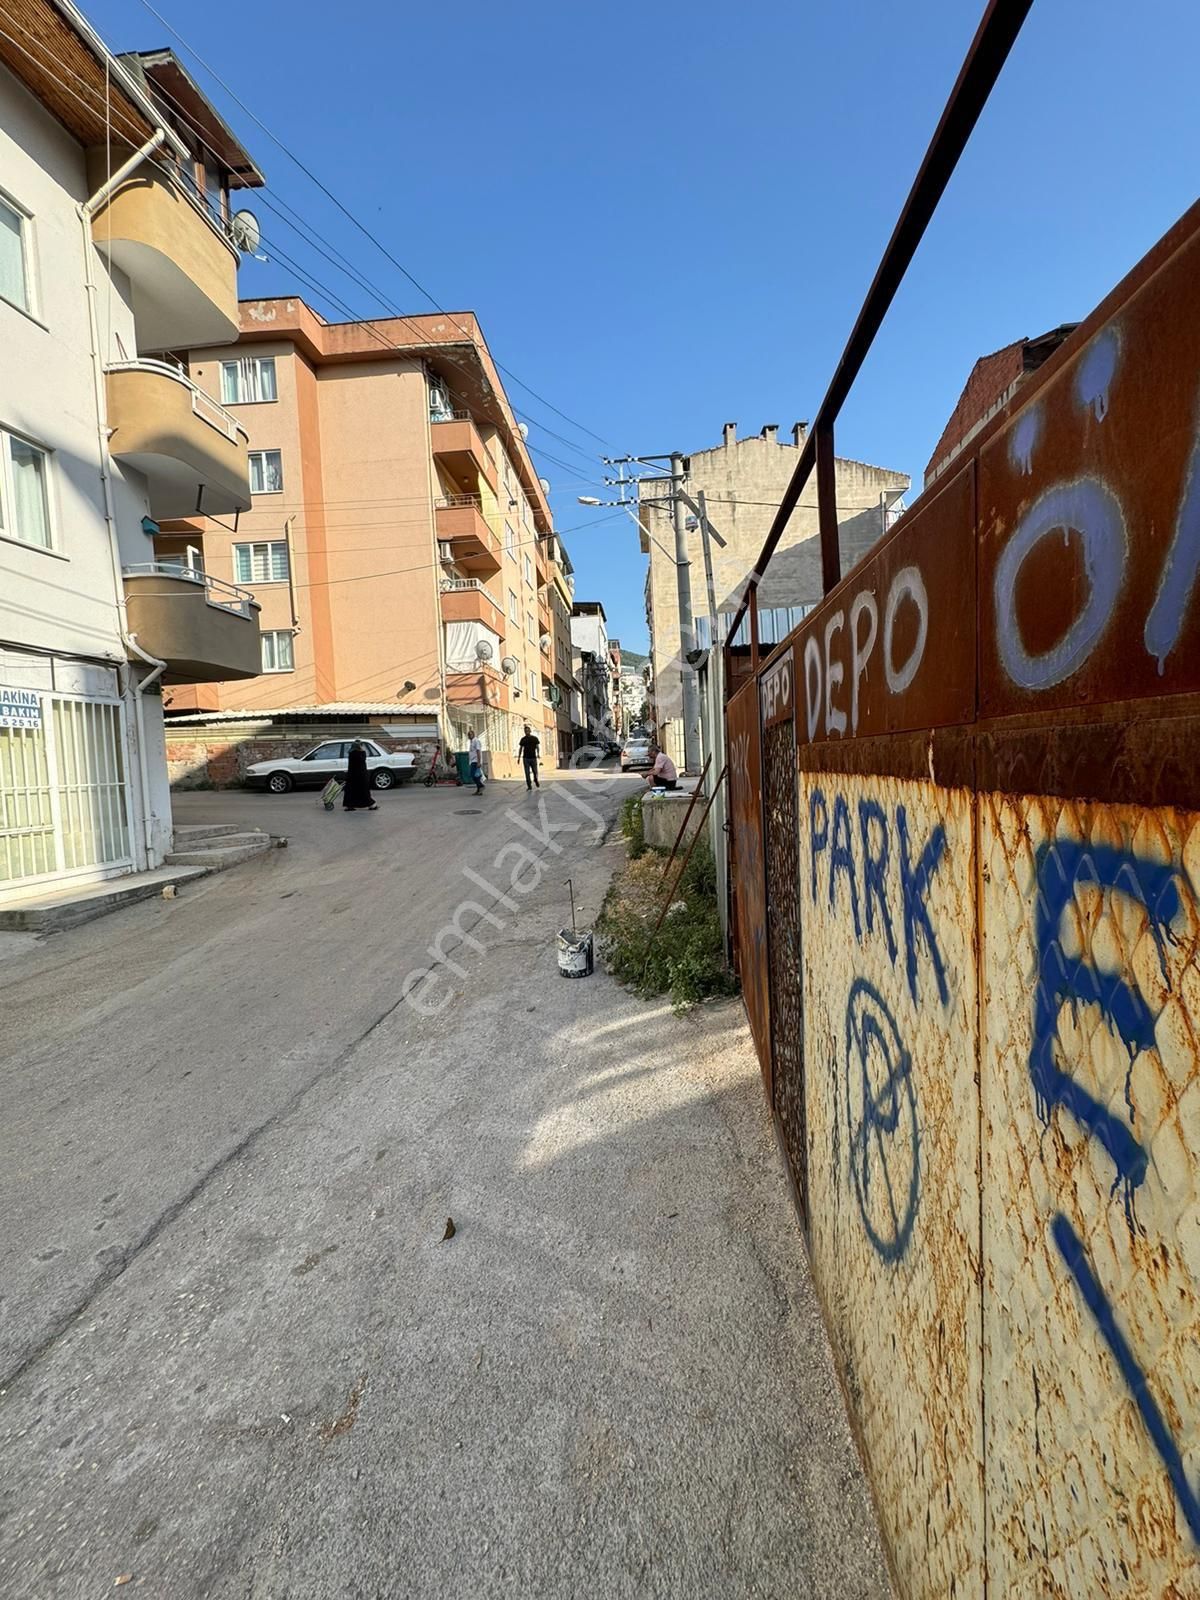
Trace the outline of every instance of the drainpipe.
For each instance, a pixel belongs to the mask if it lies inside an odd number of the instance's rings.
[[[111,175],[95,194],[78,206],[83,242],[85,278],[104,513],[116,599],[119,633],[125,653],[147,663],[153,670],[138,684],[132,671],[124,671],[122,694],[134,724],[140,782],[143,836],[139,854],[139,866],[149,868],[151,858],[153,825],[142,697],[146,689],[157,683],[168,664],[145,651],[129,631],[111,476],[103,354],[101,348],[91,228],[92,217],[129,174],[165,142],[167,132],[160,128]]]

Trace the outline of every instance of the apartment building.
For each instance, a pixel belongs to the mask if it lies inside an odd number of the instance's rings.
[[[555,713],[556,758],[560,766],[567,766],[573,753],[586,739],[582,710],[582,690],[574,669],[571,632],[571,609],[574,602],[574,582],[573,569],[564,546],[556,537],[550,544],[550,554],[552,583],[549,590],[551,614],[552,672],[552,697]]]
[[[779,441],[777,425],[765,425],[758,435],[739,440],[736,423],[726,423],[721,445],[693,453],[686,461],[685,491],[694,499],[703,490],[711,522],[726,543],[711,549],[714,595],[718,614],[735,611],[806,440],[807,423],[796,423],[789,440]],[[658,740],[682,769],[684,762],[680,625],[672,511],[666,480],[655,478],[639,485],[640,548],[647,555],[646,612],[651,642],[651,699]],[[910,480],[907,474],[840,457],[836,459],[835,488],[843,572],[873,545],[897,515]],[[758,596],[759,611],[790,613],[795,620],[822,597],[815,481],[811,481],[786,528]],[[701,640],[708,638],[708,595],[703,547],[696,517],[688,517],[687,532],[692,610]]]
[[[612,668],[606,616],[602,603],[597,601],[575,601],[571,613],[571,635],[577,676],[581,686],[583,718],[588,740],[607,742],[614,739],[612,698]]]
[[[559,749],[554,604],[571,570],[553,530],[549,504],[479,325],[470,312],[331,324],[300,298],[244,301],[238,337],[221,348],[189,353],[192,380],[235,416],[248,435],[252,506],[239,520],[194,519],[164,527],[155,542],[161,559],[200,564],[209,576],[251,589],[261,610],[262,674],[256,681],[212,683],[172,693],[167,704],[175,779],[234,779],[245,762],[361,731],[427,760],[435,745],[460,751],[478,731],[494,776],[514,775],[516,744],[527,721],[548,753]]]
[[[0,635],[0,901],[8,902],[161,865],[172,839],[162,704],[163,687],[259,672],[258,610],[250,594],[157,566],[153,537],[160,519],[203,507],[232,516],[249,505],[247,438],[232,415],[199,391],[166,352],[227,340],[237,331],[237,250],[229,233],[230,191],[262,182],[247,153],[230,138],[205,169],[190,127],[163,104],[148,73],[112,55],[82,15],[65,0],[24,0],[0,34]],[[196,90],[192,110],[223,126]],[[159,51],[153,65],[167,73],[174,58]]]

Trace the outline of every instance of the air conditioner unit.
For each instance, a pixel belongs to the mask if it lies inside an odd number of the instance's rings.
[[[451,564],[453,560],[452,547],[451,542],[447,541],[438,541],[439,559],[444,563]]]

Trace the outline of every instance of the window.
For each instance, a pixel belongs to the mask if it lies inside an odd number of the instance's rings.
[[[514,531],[511,525],[506,520],[505,527],[505,549],[507,553],[515,559],[516,551],[516,539]]]
[[[511,620],[519,622],[519,605],[516,593],[511,588],[508,592],[509,606],[509,616]]]
[[[288,549],[286,541],[281,541],[235,544],[233,550],[235,582],[241,584],[288,581],[289,573]]]
[[[523,528],[528,529],[529,523],[529,502],[522,496],[521,503],[521,520]]]
[[[260,403],[278,400],[275,357],[245,357],[221,362],[221,399],[224,404]]]
[[[531,642],[536,643],[538,638],[535,619],[532,613],[527,613],[527,628],[528,636]]]
[[[267,450],[249,452],[249,478],[251,493],[256,494],[282,492],[283,486],[281,455],[280,450]]]
[[[535,700],[539,700],[539,680],[537,672],[532,667],[529,671],[529,691],[531,699]]]
[[[0,296],[23,311],[31,311],[28,253],[28,217],[5,200],[0,199]]]
[[[0,463],[0,531],[11,538],[42,549],[50,549],[52,545],[49,509],[48,478],[48,452],[15,435],[0,433],[3,459]]]
[[[290,630],[265,631],[261,634],[262,656],[262,669],[264,673],[293,671],[294,667],[293,636]]]
[[[345,743],[335,742],[321,745],[308,753],[302,758],[306,761],[332,761],[341,759],[346,755],[347,747]]]
[[[533,587],[533,570],[530,557],[527,552],[524,556],[524,571],[526,584]]]

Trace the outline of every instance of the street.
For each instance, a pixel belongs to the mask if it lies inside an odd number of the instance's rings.
[[[0,1179],[6,1225],[0,1327],[0,1594],[74,1599],[114,1589],[172,1600],[224,1596],[883,1596],[890,1593],[871,1504],[850,1435],[740,1000],[675,1018],[667,1004],[636,1001],[604,975],[562,982],[554,948],[573,877],[581,924],[591,925],[624,846],[606,832],[639,780],[606,770],[526,792],[520,783],[382,794],[378,813],[326,814],[313,794],[198,793],[176,796],[176,822],[242,822],[288,836],[287,849],[40,943],[17,935],[0,952],[5,1034]]]

